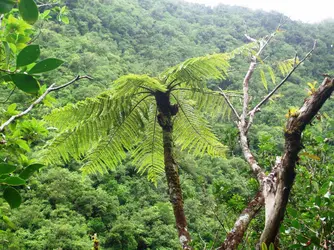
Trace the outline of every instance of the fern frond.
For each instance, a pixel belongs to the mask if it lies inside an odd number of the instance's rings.
[[[165,87],[158,79],[151,77],[147,75],[138,75],[130,74],[121,77],[117,80],[115,81],[113,85],[113,90],[118,93],[117,94],[118,97],[123,96],[131,96],[138,93],[147,91],[150,92],[154,92],[158,91],[165,92],[167,91],[166,85]]]
[[[201,89],[206,88],[206,84],[205,80],[210,79],[225,79],[227,75],[227,71],[229,67],[229,63],[228,61],[229,57],[225,54],[215,54],[211,55],[193,58],[187,60],[175,66],[170,68],[161,74],[158,78],[168,86],[172,87],[178,85],[183,84],[189,87]]]
[[[48,122],[52,126],[54,126],[61,130],[75,127],[79,123],[93,117],[98,117],[109,112],[117,104],[113,97],[112,92],[107,91],[94,98],[88,98],[75,104],[69,104],[64,107],[54,109],[51,113],[44,117],[44,120]],[[123,103],[123,101],[119,101],[119,103]]]
[[[264,87],[268,92],[268,85],[266,77],[263,69],[260,69],[259,73],[260,71],[260,74],[261,80]]]
[[[212,156],[225,156],[226,148],[225,146],[221,144],[206,120],[202,118],[198,111],[192,106],[190,102],[186,101],[180,102],[178,99],[179,111],[175,119],[174,128],[174,136],[176,144],[181,147],[181,150],[186,150],[191,152],[197,156],[201,156],[206,153]]]
[[[293,59],[289,59],[282,61],[278,62],[277,64],[278,68],[283,76],[287,75],[291,70],[294,66],[294,64],[299,62],[298,58],[296,61],[293,57]]]
[[[164,171],[164,158],[163,143],[162,130],[157,121],[157,107],[152,105],[150,109],[149,116],[146,124],[145,125],[145,134],[143,140],[139,142],[136,148],[132,152],[133,157],[133,161],[136,165],[137,169],[140,174],[147,173],[147,178],[155,183],[156,183],[158,178]]]
[[[147,117],[147,99],[153,96],[147,95],[143,97],[139,96],[131,100],[130,106],[119,105],[118,102],[114,103],[111,99],[109,104],[103,103],[104,108],[100,108],[101,113],[95,113],[90,116],[85,116],[83,120],[71,127],[67,127],[65,131],[60,131],[59,135],[52,141],[46,145],[45,149],[42,153],[43,157],[47,163],[58,163],[60,160],[67,161],[72,157],[78,161],[89,161],[94,163],[96,168],[96,172],[103,172],[108,168],[106,164],[114,161],[114,164],[109,164],[112,170],[125,156],[124,149],[130,149],[135,139],[143,128],[145,117]],[[100,165],[93,161],[93,156],[97,154],[102,147],[108,147],[109,140],[112,145],[111,150],[115,151],[114,155],[109,153],[109,156],[114,158],[109,161],[105,158],[102,160],[106,163]],[[72,112],[76,110],[72,107],[68,107],[67,111]],[[82,108],[79,112],[86,112]],[[107,106],[111,109],[106,110]],[[87,102],[91,103],[92,99]],[[85,108],[87,106],[82,103]],[[53,121],[57,123],[54,119]]]
[[[232,59],[237,56],[240,55],[246,56],[255,55],[257,50],[259,49],[259,43],[257,42],[252,42],[247,44],[246,44],[239,47],[227,53],[228,58],[231,59]]]
[[[193,101],[193,106],[198,110],[212,117],[226,117],[227,112],[229,108],[224,99],[219,92],[210,90],[211,89],[206,89],[205,91],[201,90],[193,89],[175,89],[176,94],[174,95],[179,99],[185,99]],[[234,91],[225,91],[226,95],[231,95],[229,100],[233,100],[233,96],[237,96],[238,92]]]
[[[100,173],[106,172],[109,169],[114,170],[126,156],[126,151],[132,150],[136,145],[144,128],[145,120],[147,117],[148,110],[154,100],[150,95],[143,98],[135,104],[132,107],[127,113],[117,112],[112,111],[112,114],[116,114],[120,117],[110,130],[107,136],[101,139],[90,151],[86,156],[85,160],[86,162],[82,168],[82,171],[86,174],[101,172]]]
[[[267,68],[271,78],[273,84],[275,85],[276,83],[276,77],[274,72],[271,66],[269,65],[267,65]]]

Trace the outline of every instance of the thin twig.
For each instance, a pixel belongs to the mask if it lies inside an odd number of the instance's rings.
[[[196,92],[209,95],[215,95],[220,96],[221,94],[220,92],[214,91],[206,92],[201,89],[197,88],[190,88],[192,89],[186,88],[176,88],[178,89],[173,89],[173,91],[187,91]],[[237,93],[230,94],[230,93],[227,94],[225,93],[226,96],[231,97],[242,97],[241,93],[239,96]]]
[[[49,93],[55,91],[59,90],[79,80],[84,79],[93,79],[92,77],[88,76],[81,76],[83,77],[78,76],[75,78],[67,83],[57,87],[53,87],[55,86],[55,83],[53,84],[48,88],[46,90],[42,95],[38,98],[25,110],[18,114],[11,117],[5,122],[0,126],[0,132],[2,132],[5,128],[7,126],[14,121],[19,118],[27,114],[37,105],[42,102]]]
[[[5,100],[0,102],[1,104],[5,104],[10,98],[13,94],[16,89],[16,85],[12,90],[8,96]]]
[[[39,35],[40,36],[42,32],[43,31],[39,30],[38,34],[34,37],[27,43],[28,45],[31,44],[38,39]]]
[[[218,87],[221,92],[220,93],[224,98],[227,103],[230,107],[235,115],[238,119],[240,122],[240,117],[238,113],[232,104],[229,99],[224,92],[220,87]]]
[[[298,62],[290,71],[278,85],[265,97],[248,113],[249,117],[249,120],[247,130],[247,132],[252,124],[255,113],[258,112],[260,107],[267,102],[268,99],[275,94],[278,89],[285,83],[296,69],[311,55],[314,50],[316,46],[316,41],[314,41],[314,44],[312,49],[305,55],[303,59]]]

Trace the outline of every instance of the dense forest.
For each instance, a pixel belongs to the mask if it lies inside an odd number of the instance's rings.
[[[18,8],[10,1],[0,2],[1,21],[0,100],[0,189],[3,196],[0,200],[0,246],[10,250],[84,249],[234,249],[222,245],[240,217],[261,188],[261,179],[249,165],[245,148],[250,150],[265,174],[269,177],[278,155],[285,155],[288,128],[293,126],[308,98],[316,98],[334,73],[334,22],[330,20],[315,24],[308,24],[292,21],[277,12],[253,11],[245,8],[220,5],[214,8],[173,0],[105,0],[37,1],[39,16],[35,21],[31,10],[34,0],[21,1]],[[316,111],[302,129],[302,142],[294,163],[296,174],[287,205],[283,210],[284,220],[280,221],[277,239],[280,249],[334,249],[334,122],[331,112],[334,107],[330,93],[322,109]],[[175,226],[175,206],[171,205],[171,184],[165,172],[162,145],[166,140],[172,121],[174,125],[175,148],[172,155],[172,165],[177,165],[187,224],[186,230],[191,236],[190,246],[180,245],[180,226]],[[263,203],[249,222],[237,249],[255,249],[267,224]],[[137,105],[141,110],[133,116],[136,120],[124,131],[115,129]],[[249,85],[249,98],[245,105],[245,76],[254,61],[258,63]],[[155,145],[162,147],[155,151],[146,136],[155,132],[156,126],[162,128]],[[158,96],[173,92],[169,111],[165,111]],[[282,80],[284,84],[252,114],[247,112],[274,90]],[[152,148],[152,156],[158,163],[150,165],[146,163],[145,146]],[[32,110],[3,126],[8,120],[33,104]],[[119,143],[112,147],[110,133],[120,136]],[[146,94],[151,95],[156,107],[141,99]],[[83,128],[76,126],[92,120],[94,124]],[[114,111],[107,120],[103,120],[105,111]],[[33,60],[26,59],[28,54],[34,54],[39,53]],[[180,89],[188,87],[191,91],[177,92],[175,86]],[[228,99],[237,111],[230,109]],[[135,85],[141,86],[143,90],[134,89]],[[45,93],[45,98],[34,104]],[[290,71],[292,76],[284,80]],[[114,128],[107,127],[112,121]],[[247,143],[243,144],[243,134]]]

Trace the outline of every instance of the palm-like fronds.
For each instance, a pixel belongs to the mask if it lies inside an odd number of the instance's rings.
[[[142,174],[147,172],[148,179],[155,182],[160,175],[164,172],[164,154],[163,149],[162,130],[157,121],[157,109],[155,105],[151,106],[149,115],[145,128],[144,139],[140,140],[137,146],[134,150],[132,154],[133,158],[133,162],[137,165],[138,172]]]
[[[113,87],[115,93],[117,93],[117,96],[131,96],[135,94],[148,92],[151,93],[157,91],[166,92],[167,90],[166,86],[165,86],[157,79],[151,77],[147,75],[137,75],[132,74],[124,76],[123,76],[114,82]]]
[[[46,117],[49,122],[53,125],[66,122],[67,117],[81,117],[76,113],[81,112],[83,119],[70,128],[67,125],[63,131],[52,141],[46,147],[43,153],[44,159],[49,163],[58,163],[60,158],[67,162],[72,156],[75,160],[84,160],[86,163],[82,169],[86,172],[102,172],[108,169],[114,169],[121,161],[125,156],[124,149],[129,150],[134,146],[139,135],[143,128],[145,117],[147,117],[147,111],[149,103],[149,99],[153,99],[151,95],[137,96],[125,105],[119,103],[119,100],[108,99],[109,103],[99,96],[94,99],[88,99],[87,102],[80,102],[80,111],[76,105],[70,105],[62,109],[56,110]],[[89,105],[94,103],[94,110],[98,110],[99,112],[89,114]],[[63,111],[67,115],[62,117]]]
[[[158,176],[164,171],[164,158],[162,129],[157,121],[157,106],[155,98],[155,93],[170,93],[179,106],[179,111],[175,118],[174,138],[175,142],[183,150],[187,150],[196,155],[207,153],[214,156],[224,156],[225,148],[219,141],[204,118],[200,115],[200,111],[211,112],[224,109],[226,103],[217,93],[206,88],[206,79],[225,79],[229,65],[228,60],[230,56],[224,53],[190,59],[166,71],[158,78],[153,78],[146,75],[129,75],[121,77],[114,82],[111,89],[95,98],[90,98],[76,104],[67,106],[54,111],[45,118],[51,125],[59,128],[59,135],[47,145],[44,154],[46,161],[50,163],[57,163],[60,159],[67,161],[71,158],[83,162],[82,171],[88,173],[105,172],[109,169],[115,169],[128,154],[132,156],[139,173],[147,173],[150,181],[156,181]],[[185,88],[191,91],[178,91],[178,88]],[[189,101],[190,97],[194,101]]]
[[[194,107],[191,103],[191,101],[187,101],[185,100],[181,101],[175,96],[174,96],[177,100],[180,110],[178,115],[176,116],[174,126],[174,138],[177,145],[181,147],[181,150],[186,150],[197,156],[201,156],[206,153],[212,156],[225,156],[226,147],[221,144],[209,125],[208,123]]]
[[[214,54],[207,56],[192,58],[185,61],[175,66],[170,68],[161,74],[159,77],[167,86],[171,88],[178,85],[184,84],[190,88],[195,88],[202,89],[206,88],[206,79],[225,79],[227,75],[227,71],[229,67],[228,56],[227,54]]]
[[[118,120],[116,117],[114,124],[105,138],[101,138],[95,148],[94,146],[87,155],[85,160],[87,161],[82,168],[83,172],[88,174],[98,172],[102,173],[107,171],[109,169],[114,170],[126,156],[125,151],[131,151],[135,147],[144,128],[145,118],[147,115],[150,104],[150,100],[147,100],[145,97],[140,100],[131,108],[127,114],[120,112],[118,114]]]

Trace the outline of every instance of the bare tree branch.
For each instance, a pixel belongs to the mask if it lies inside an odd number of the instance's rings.
[[[247,131],[249,131],[248,130],[252,124],[255,113],[259,111],[260,107],[268,101],[270,97],[274,95],[279,88],[285,83],[298,67],[311,55],[314,50],[316,46],[316,41],[315,41],[312,49],[296,64],[296,56],[295,59],[295,64],[293,68],[290,71],[278,85],[262,100],[249,112],[249,119]]]
[[[253,200],[249,202],[249,203],[245,209],[244,209],[235,223],[233,228],[228,234],[224,242],[218,249],[221,250],[235,250],[241,242],[246,231],[251,221],[260,210],[264,203],[264,198],[261,192],[258,192]]]
[[[59,90],[66,87],[75,82],[82,79],[93,79],[92,77],[88,76],[78,76],[75,78],[67,83],[57,87],[55,87],[55,83],[53,84],[48,88],[46,90],[42,95],[38,98],[25,110],[18,114],[11,117],[5,122],[0,126],[0,132],[1,132],[11,123],[17,119],[27,114],[37,105],[42,102],[49,93],[55,91]]]
[[[232,110],[235,115],[238,119],[238,121],[240,121],[240,117],[238,113],[232,104],[227,96],[224,92],[220,87],[218,87],[220,91],[220,93],[224,98],[227,103]]]
[[[306,99],[302,107],[295,113],[290,115],[285,128],[285,146],[284,153],[281,159],[280,163],[277,167],[277,188],[271,192],[275,195],[274,200],[271,204],[267,204],[267,198],[266,201],[266,206],[271,205],[269,216],[266,222],[265,228],[260,239],[260,243],[264,242],[268,245],[274,243],[279,229],[280,224],[283,219],[290,192],[295,178],[295,167],[299,152],[302,148],[302,144],[301,140],[302,134],[307,124],[309,124],[325,102],[330,97],[334,90],[334,80],[326,77],[321,85],[316,92]]]

